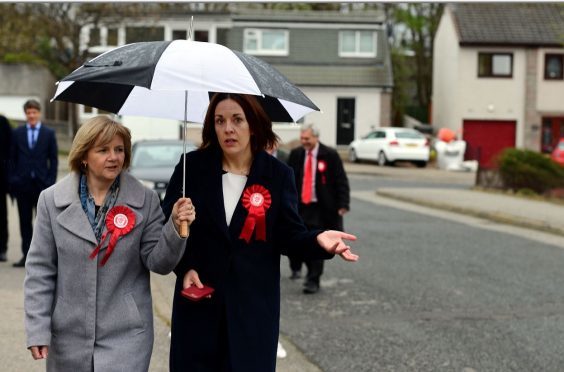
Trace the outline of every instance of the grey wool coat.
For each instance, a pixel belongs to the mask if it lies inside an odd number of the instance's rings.
[[[26,263],[24,290],[25,323],[28,347],[36,345],[50,345],[46,371],[68,372],[99,371],[148,371],[153,345],[153,320],[149,270],[162,274],[170,273],[183,255],[186,243],[176,232],[170,219],[163,227],[164,217],[156,193],[146,188],[126,172],[122,172],[118,197],[115,206],[125,205],[135,212],[135,227],[117,242],[114,252],[104,266],[98,266],[106,251],[108,239],[95,259],[90,260],[89,256],[98,243],[79,200],[79,175],[72,173],[41,193],[38,203],[34,232]]]

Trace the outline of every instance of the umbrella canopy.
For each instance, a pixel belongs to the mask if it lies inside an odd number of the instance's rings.
[[[53,99],[87,105],[117,114],[143,116],[203,122],[211,94],[217,92],[225,92],[256,95],[273,122],[295,122],[308,113],[320,110],[306,95],[272,66],[258,58],[216,44],[186,40],[142,42],[125,45],[111,50],[89,61],[58,82],[57,90]]]

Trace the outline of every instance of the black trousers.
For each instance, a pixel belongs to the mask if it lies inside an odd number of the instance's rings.
[[[300,258],[289,256],[290,268],[293,271],[300,271],[302,266],[302,262],[307,266],[306,282],[310,282],[319,285],[321,275],[323,274],[324,260],[320,259],[316,260],[307,260],[303,261]],[[299,212],[308,229],[323,229],[320,206],[316,203],[304,204],[300,203],[299,208]]]
[[[8,224],[7,205],[7,193],[4,191],[0,191],[0,253],[5,253],[7,252],[9,232]]]
[[[20,231],[22,242],[21,246],[23,257],[26,257],[29,249],[33,233],[33,214],[37,207],[39,195],[42,190],[41,186],[33,181],[26,191],[18,191],[16,195],[18,210]]]

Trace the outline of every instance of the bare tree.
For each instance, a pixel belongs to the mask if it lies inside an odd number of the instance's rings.
[[[394,100],[393,104],[396,120],[400,120],[407,105],[411,104],[417,106],[426,113],[430,105],[432,93],[432,78],[433,48],[434,39],[444,8],[444,3],[404,3],[400,4],[385,4],[385,12],[390,26],[394,30],[389,34],[392,46],[392,61],[394,68]],[[414,92],[414,103],[410,95],[411,88]]]

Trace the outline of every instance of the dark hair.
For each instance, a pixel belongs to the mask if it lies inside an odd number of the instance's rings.
[[[40,103],[37,100],[31,99],[25,102],[23,106],[24,112],[28,109],[35,109],[39,111],[41,111],[41,107]]]
[[[251,95],[224,93],[216,93],[211,99],[204,121],[202,133],[202,143],[200,147],[202,149],[209,147],[215,147],[219,148],[219,144],[215,129],[215,111],[218,104],[222,101],[228,99],[232,99],[240,105],[244,113],[250,129],[251,135],[250,141],[252,154],[256,154],[259,151],[273,146],[279,142],[279,137],[272,131],[272,123],[270,119],[263,109],[261,105],[255,97]]]

